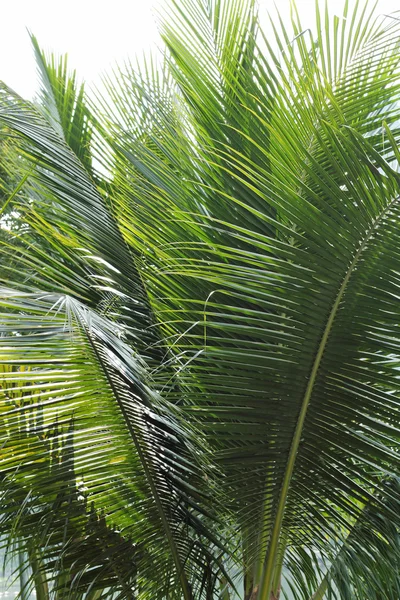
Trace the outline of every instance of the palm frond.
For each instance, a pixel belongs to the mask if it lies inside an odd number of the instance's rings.
[[[76,561],[71,561],[71,552],[77,551],[78,538],[68,529],[74,526],[74,512],[80,519],[74,527],[90,528],[90,519],[85,525],[86,506],[93,506],[98,515],[107,515],[107,521],[119,531],[105,530],[108,551],[115,559],[124,544],[133,543],[134,553],[132,559],[140,570],[141,588],[155,597],[175,596],[178,587],[173,579],[180,578],[184,597],[191,597],[191,585],[196,587],[210,561],[216,561],[212,553],[213,540],[203,553],[202,537],[207,537],[208,526],[201,521],[202,512],[199,501],[206,507],[205,485],[195,449],[199,445],[177,411],[151,390],[145,366],[121,339],[115,326],[71,298],[53,295],[25,294],[3,290],[1,324],[2,348],[2,412],[3,416],[2,493],[4,526],[19,536],[28,531],[30,543],[35,534],[45,549],[46,564],[55,559],[61,541],[66,547],[63,561],[73,569],[69,584],[83,585],[85,579],[75,573]],[[129,587],[127,576],[136,577],[132,567],[128,573],[118,577],[115,585],[127,594]],[[58,521],[63,517],[65,522],[64,540],[57,537],[63,530]],[[158,569],[163,573],[162,581],[153,578]],[[135,597],[136,580],[127,597]],[[164,552],[160,552],[163,545],[158,537],[165,538]],[[84,560],[90,562],[81,547]],[[113,547],[113,535],[117,546]]]
[[[305,546],[330,554],[334,535],[345,535],[386,474],[397,470],[398,433],[396,329],[396,234],[399,180],[395,163],[398,134],[398,24],[393,19],[375,23],[373,9],[346,6],[342,22],[334,21],[334,39],[320,14],[316,41],[304,35],[295,15],[293,34],[274,26],[279,54],[263,39],[263,54],[253,34],[237,43],[249,62],[244,62],[215,31],[215,17],[223,3],[184,2],[174,5],[163,30],[175,82],[167,112],[153,96],[154,119],[145,140],[129,135],[129,117],[134,129],[135,115],[123,111],[124,98],[152,86],[128,75],[121,85],[119,111],[125,122],[113,124],[119,136],[114,148],[129,178],[125,187],[117,174],[116,185],[120,213],[126,215],[124,238],[144,253],[149,293],[166,339],[175,353],[180,382],[186,390],[187,413],[201,421],[226,476],[221,483],[239,517],[249,575],[249,590],[259,589],[259,600],[269,598],[282,543],[291,548],[291,560]],[[237,92],[235,121],[231,119],[231,88]],[[249,86],[237,84],[245,63]],[[224,51],[218,44],[227,44],[226,55],[233,59],[228,69],[223,61]],[[390,138],[382,136],[382,121],[389,122]],[[136,217],[137,197],[144,206]],[[226,22],[232,17],[227,3]]]
[[[255,2],[230,0],[172,0],[160,23],[166,49],[163,58],[123,68],[106,81],[107,95],[89,107],[104,142],[105,183],[92,178],[66,136],[74,111],[59,108],[71,96],[64,61],[60,63],[63,76],[57,83],[57,66],[39,55],[46,77],[42,99],[48,116],[4,92],[0,109],[0,122],[14,137],[20,154],[14,168],[29,167],[29,176],[12,198],[29,230],[2,244],[7,269],[3,281],[9,287],[18,268],[46,295],[12,293],[3,302],[8,366],[15,352],[18,378],[30,355],[39,371],[61,359],[60,386],[49,414],[70,424],[74,407],[74,472],[82,471],[97,514],[113,515],[123,538],[130,531],[136,548],[134,576],[140,598],[210,598],[227,595],[233,578],[243,586],[245,600],[267,600],[291,590],[296,600],[329,593],[331,597],[398,600],[398,575],[389,576],[389,561],[398,561],[399,389],[399,168],[399,20],[377,17],[373,4],[347,1],[340,19],[317,7],[315,32],[305,32],[293,4],[291,29],[277,17],[270,20],[271,36],[263,33]],[[15,442],[9,470],[30,477],[30,463],[23,460],[27,442]],[[90,453],[92,418],[96,403],[110,411],[94,431],[99,449]],[[125,462],[108,461],[104,476],[98,473],[107,455],[126,456]],[[77,390],[97,399],[88,405],[74,398]],[[12,424],[16,431],[25,406],[19,406]],[[209,498],[225,523],[214,521]],[[30,393],[40,392],[29,371]],[[233,537],[228,551],[222,541],[228,531]],[[101,435],[116,432],[103,448]],[[43,490],[48,475],[37,474]]]
[[[40,99],[39,108],[47,118],[54,129],[74,152],[88,172],[92,172],[92,156],[91,147],[93,131],[93,125],[86,102],[84,84],[78,85],[75,71],[69,73],[67,55],[58,58],[53,54],[47,57],[40,47],[35,36],[31,34],[31,40],[35,53],[36,61],[41,82]]]
[[[18,138],[18,148],[31,172],[27,186],[13,203],[15,209],[23,214],[23,222],[29,225],[41,241],[21,249],[22,256],[34,255],[27,278],[31,280],[32,274],[37,281],[48,280],[51,291],[75,293],[75,285],[79,294],[83,293],[82,287],[86,286],[85,300],[91,302],[91,306],[117,311],[121,321],[124,309],[126,326],[142,348],[153,340],[151,327],[145,334],[147,327],[153,324],[144,286],[136,267],[136,258],[126,245],[120,233],[118,224],[110,213],[105,200],[74,152],[33,107],[5,94],[2,98],[0,121]],[[43,250],[46,246],[57,265],[49,272],[47,255],[43,256]],[[60,271],[64,271],[65,275],[59,282],[55,281]],[[31,289],[39,289],[43,287],[35,282]],[[13,280],[12,276],[4,279],[4,285]],[[37,245],[39,254],[34,256]],[[74,283],[74,271],[78,277]]]

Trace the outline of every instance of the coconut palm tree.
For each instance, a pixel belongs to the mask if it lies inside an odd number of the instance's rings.
[[[367,3],[346,3],[341,18],[316,5],[316,30],[303,29],[294,4],[289,24],[276,14],[263,23],[254,0],[170,0],[160,19],[164,53],[122,67],[105,80],[104,90],[88,97],[64,58],[46,55],[32,36],[41,82],[40,98],[31,104],[3,85],[0,98],[1,188],[0,395],[1,424],[0,535],[7,557],[17,556],[22,598],[39,598],[171,600],[376,599],[396,600],[400,597],[399,362],[400,228],[400,18],[383,16]]]

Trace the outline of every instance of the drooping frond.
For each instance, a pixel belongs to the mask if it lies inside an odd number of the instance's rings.
[[[142,280],[137,270],[136,258],[127,246],[120,233],[118,224],[110,213],[106,201],[75,154],[62,138],[40,115],[34,108],[4,94],[0,111],[0,120],[19,141],[19,149],[25,159],[21,166],[24,172],[28,171],[28,184],[13,202],[15,209],[23,213],[23,222],[29,226],[39,240],[34,246],[21,244],[21,254],[32,254],[34,258],[28,258],[29,269],[26,279],[34,281],[33,289],[42,289],[41,280],[47,281],[50,290],[58,292],[77,293],[93,306],[105,310],[125,311],[125,324],[141,348],[148,343],[147,336],[152,340],[152,329],[146,330],[153,323]],[[48,261],[56,263],[53,269],[49,269]],[[44,247],[50,251],[43,253]],[[5,286],[9,280],[4,278]]]
[[[41,294],[24,294],[3,290],[0,328],[2,343],[1,407],[2,417],[2,527],[21,538],[28,553],[37,546],[42,549],[42,559],[47,564],[57,560],[65,561],[69,586],[80,588],[86,583],[106,587],[107,577],[114,576],[113,586],[122,593],[121,597],[178,597],[181,586],[187,599],[192,597],[192,588],[199,592],[203,575],[214,561],[212,535],[207,548],[201,540],[209,535],[207,525],[201,521],[207,512],[201,483],[204,472],[199,469],[195,439],[177,411],[151,389],[151,381],[142,362],[120,338],[118,328],[69,297]],[[102,560],[101,543],[106,543],[111,559],[104,567],[94,561],[98,571],[88,578],[84,573],[91,561]],[[82,547],[81,572],[70,554],[78,551],[79,540],[88,545],[88,556]],[[132,554],[124,572],[124,563],[117,560],[118,554],[130,545]],[[91,535],[98,545],[91,549]]]

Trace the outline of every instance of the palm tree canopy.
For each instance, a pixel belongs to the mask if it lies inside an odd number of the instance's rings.
[[[165,46],[163,55],[128,64],[106,79],[104,91],[88,97],[64,58],[46,55],[32,35],[42,90],[36,103],[27,103],[4,85],[0,92],[1,210],[0,232],[1,438],[0,534],[9,555],[19,554],[24,595],[84,598],[267,600],[283,597],[305,600],[324,598],[399,600],[399,429],[400,151],[400,18],[380,15],[370,3],[346,2],[341,18],[316,5],[316,30],[303,30],[294,4],[290,26],[274,14],[263,28],[255,0],[170,0],[159,24]]]

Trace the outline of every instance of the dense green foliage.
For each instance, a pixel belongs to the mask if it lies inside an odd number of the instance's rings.
[[[103,93],[89,99],[64,57],[46,56],[32,37],[41,79],[41,97],[33,105],[3,86],[0,93],[1,212],[0,247],[0,438],[0,536],[8,556],[18,560],[23,600],[35,589],[37,599],[265,600],[278,599],[398,600],[400,596],[400,485],[399,474],[400,210],[400,18],[382,16],[367,4],[346,4],[341,19],[316,6],[316,31],[303,30],[294,6],[291,23],[282,23],[276,14],[262,29],[254,0],[171,0],[160,21],[165,53],[123,68],[107,80]]]

